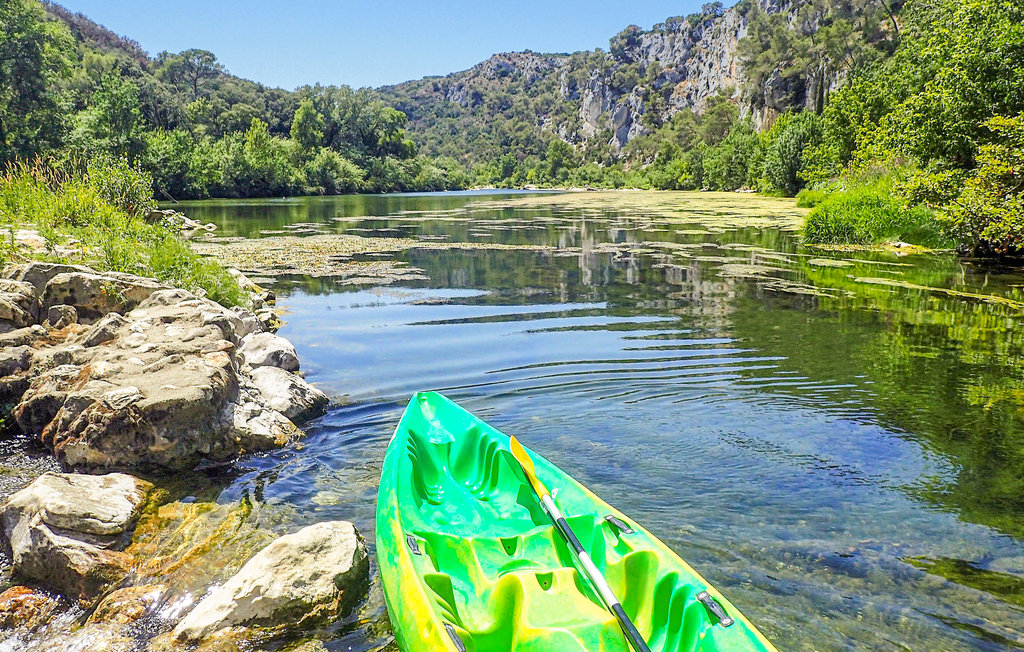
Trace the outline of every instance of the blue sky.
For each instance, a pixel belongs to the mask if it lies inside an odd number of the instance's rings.
[[[153,55],[163,50],[175,52],[194,47],[213,51],[232,74],[288,89],[312,82],[358,86],[376,86],[466,69],[496,52],[528,49],[543,52],[607,49],[608,39],[630,23],[647,28],[669,16],[693,13],[704,0],[625,2],[621,0],[569,0],[544,2],[529,0],[489,4],[464,0],[355,2],[300,0],[64,0],[63,4],[72,11],[82,13],[119,34],[136,40]]]

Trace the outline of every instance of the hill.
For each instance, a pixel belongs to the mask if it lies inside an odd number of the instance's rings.
[[[496,152],[514,151],[518,157],[541,154],[555,136],[589,152],[586,159],[622,158],[629,143],[654,132],[680,112],[702,113],[718,98],[726,98],[760,129],[770,126],[780,113],[797,109],[821,109],[827,94],[835,90],[852,68],[891,52],[895,46],[896,22],[889,20],[902,3],[813,0],[745,0],[726,10],[720,2],[705,4],[702,11],[685,17],[672,17],[646,31],[633,24],[610,39],[609,49],[568,54],[500,53],[468,70],[385,87],[379,93],[410,118],[409,128],[427,153],[449,155],[470,164],[494,158]]]

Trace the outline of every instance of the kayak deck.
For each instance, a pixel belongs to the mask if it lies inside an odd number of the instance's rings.
[[[509,438],[438,394],[426,393],[413,397],[386,455],[378,501],[378,551],[386,598],[400,647],[406,650],[533,651],[627,652],[628,648],[619,626],[585,576],[577,570],[575,557],[548,519],[509,448]],[[538,476],[552,490],[569,523],[651,648],[657,652],[774,649],[730,604],[665,545],[542,458],[532,453]],[[736,622],[724,628],[696,595],[707,590]]]

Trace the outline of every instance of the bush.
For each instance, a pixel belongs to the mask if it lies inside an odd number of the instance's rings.
[[[49,161],[10,164],[0,176],[0,225],[9,229],[23,226],[37,229],[51,246],[50,253],[41,257],[60,262],[79,262],[103,271],[116,271],[148,276],[191,291],[204,290],[209,297],[226,305],[243,305],[246,300],[245,295],[227,271],[214,261],[196,255],[178,234],[161,225],[148,223],[141,217],[153,204],[148,194],[150,178],[120,161],[95,161],[89,164],[87,174]],[[14,249],[5,244],[0,252],[6,259],[14,255]],[[76,252],[57,254],[56,244]]]
[[[831,193],[824,189],[816,189],[804,188],[797,193],[796,198],[797,207],[812,208],[823,202]]]
[[[816,206],[807,217],[804,228],[804,238],[807,243],[828,244],[868,244],[891,240],[897,240],[928,247],[946,247],[950,245],[932,211],[922,206],[907,208],[902,199],[893,193],[891,180],[884,178],[872,183],[858,185],[829,195]]]

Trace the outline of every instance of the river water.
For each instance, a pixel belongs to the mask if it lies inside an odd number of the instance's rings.
[[[799,244],[800,213],[789,201],[734,195],[666,193],[453,194],[186,203],[190,217],[218,224],[217,235],[251,238],[311,237],[345,233],[374,238],[411,238],[425,245],[353,258],[358,262],[397,261],[407,273],[400,280],[294,276],[268,262],[254,271],[276,290],[286,323],[280,333],[296,344],[307,378],[335,398],[328,413],[310,425],[300,445],[239,461],[219,491],[223,503],[249,497],[262,504],[270,527],[283,531],[325,519],[351,519],[373,544],[376,483],[387,442],[411,393],[437,389],[533,448],[651,530],[725,593],[782,650],[991,650],[1024,648],[1024,273],[939,254],[813,251]],[[332,650],[377,650],[391,641],[376,579],[359,614],[321,634]]]

